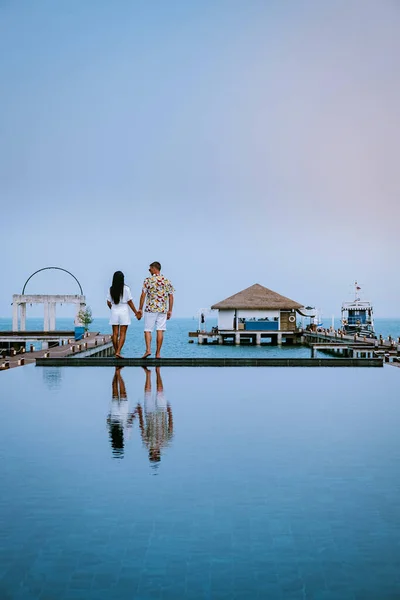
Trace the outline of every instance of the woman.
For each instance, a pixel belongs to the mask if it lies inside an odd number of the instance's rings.
[[[129,308],[130,307],[138,319],[138,312],[134,305],[130,289],[124,282],[124,275],[120,270],[114,273],[112,282],[107,299],[107,304],[111,311],[111,315],[109,323],[112,325],[112,340],[116,358],[122,358],[121,354],[122,348],[125,342],[127,329],[131,322]]]
[[[129,410],[129,405],[124,381],[121,375],[121,366],[116,366],[112,384],[112,399],[110,411],[107,419],[107,423],[109,427],[109,433],[112,449],[113,458],[124,458],[124,443],[130,436],[133,427],[133,423],[138,413],[138,407],[133,412]]]

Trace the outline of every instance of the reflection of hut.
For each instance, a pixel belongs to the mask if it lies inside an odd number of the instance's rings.
[[[279,343],[282,341],[282,334],[294,334],[296,330],[296,311],[304,306],[259,284],[255,284],[250,287],[235,294],[224,300],[213,305],[212,309],[218,310],[218,330],[222,337],[234,334],[236,343],[240,343],[241,339],[249,338],[256,343],[261,343],[261,337],[269,337]]]

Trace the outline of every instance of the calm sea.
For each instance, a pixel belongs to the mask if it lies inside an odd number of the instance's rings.
[[[310,350],[305,347],[272,347],[242,346],[238,347],[225,345],[224,346],[208,345],[198,346],[196,338],[189,344],[188,332],[198,330],[198,319],[190,318],[173,318],[168,324],[162,353],[166,357],[204,357],[213,356],[217,357],[242,356],[283,356],[309,356]],[[127,339],[123,352],[124,356],[140,356],[144,351],[143,330],[143,321],[133,320],[128,330]],[[376,318],[375,323],[376,332],[386,338],[390,335],[394,338],[400,337],[400,319]],[[103,333],[111,333],[111,328],[107,318],[95,319],[90,327],[90,331],[97,331]],[[27,330],[35,331],[43,329],[43,320],[39,318],[27,318]],[[57,329],[62,330],[74,330],[73,318],[57,319]],[[2,318],[0,322],[0,330],[7,331],[12,329],[12,320]],[[212,326],[217,325],[216,320],[208,319],[206,328],[210,330]],[[328,328],[331,324],[331,320],[326,320],[322,325]],[[339,327],[338,319],[334,326]]]
[[[400,454],[398,384],[399,368],[233,368],[126,367],[121,372],[112,367],[30,367],[1,373],[0,414],[0,600],[12,600],[392,600],[400,598],[399,557],[400,523]],[[309,348],[202,346],[188,343],[187,332],[198,325],[192,318],[171,320],[165,342],[164,356],[266,355],[309,352]],[[130,328],[124,355],[140,356],[143,351],[143,322],[134,322]],[[94,330],[109,331],[106,318],[94,322]],[[385,323],[386,331],[399,332],[399,321]],[[71,328],[71,322],[58,321],[58,327]],[[27,323],[40,329],[41,320]]]
[[[114,368],[29,368],[1,373],[0,412],[0,529],[1,533],[0,594],[1,600],[387,600],[400,598],[399,559],[400,519],[400,459],[398,374],[397,368],[367,369],[193,368],[161,367],[162,397],[154,368],[146,373],[139,367],[126,367],[122,372],[126,399],[114,399]]]

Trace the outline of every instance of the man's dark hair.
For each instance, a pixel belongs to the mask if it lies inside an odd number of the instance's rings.
[[[155,261],[150,264],[150,267],[153,267],[160,271],[161,271],[161,264],[159,262]]]

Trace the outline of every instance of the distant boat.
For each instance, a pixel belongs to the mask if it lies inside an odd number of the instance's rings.
[[[355,283],[355,296],[353,301],[342,303],[341,314],[341,322],[343,331],[348,334],[355,334],[366,337],[377,338],[374,330],[373,311],[373,307],[370,301],[361,300],[361,288],[356,281]]]

